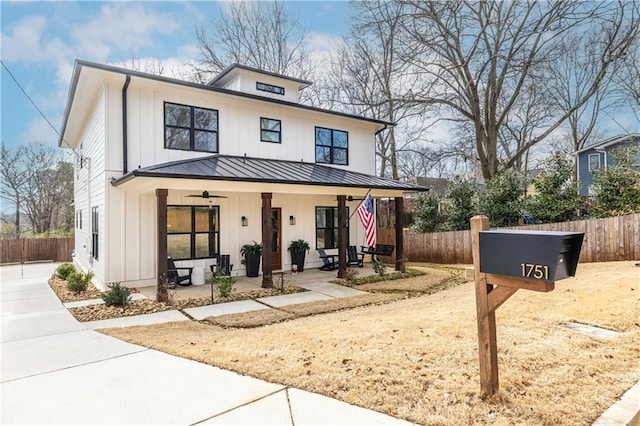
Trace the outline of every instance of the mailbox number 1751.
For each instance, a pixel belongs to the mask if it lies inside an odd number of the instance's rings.
[[[547,280],[549,275],[549,268],[547,265],[543,265],[526,263],[521,263],[521,272],[523,277],[528,278],[539,279],[543,279]]]

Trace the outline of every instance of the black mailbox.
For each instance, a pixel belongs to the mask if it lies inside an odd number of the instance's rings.
[[[496,230],[494,231],[480,231],[479,236],[480,272],[552,282],[575,275],[584,235],[584,233],[572,232]]]

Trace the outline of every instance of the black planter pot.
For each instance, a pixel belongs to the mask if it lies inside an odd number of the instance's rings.
[[[292,266],[293,264],[297,265],[298,272],[303,272],[304,270],[304,266],[306,253],[307,252],[304,251],[300,252],[291,252]]]
[[[247,277],[258,277],[259,273],[260,264],[261,256],[260,254],[247,254],[245,257],[245,261],[246,271]]]

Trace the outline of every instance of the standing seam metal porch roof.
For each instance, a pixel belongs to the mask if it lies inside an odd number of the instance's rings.
[[[312,163],[245,157],[215,155],[200,158],[170,162],[137,169],[130,172],[112,181],[112,186],[118,186],[136,177],[148,177],[198,179],[224,181],[257,182],[344,187],[351,187],[408,191],[415,192],[429,190],[421,186],[389,179]]]

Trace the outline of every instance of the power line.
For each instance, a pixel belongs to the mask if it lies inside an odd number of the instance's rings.
[[[25,96],[53,130],[59,137],[61,136],[59,132],[49,120],[21,85],[12,73],[1,59],[0,60],[1,65],[7,72]]]
[[[56,128],[45,115],[26,91],[22,86],[17,80],[13,74],[8,68],[4,62],[0,58],[0,62],[2,66],[7,72],[11,77],[15,83],[25,96],[29,100],[33,106],[53,130],[57,136],[61,138],[62,142],[63,142],[75,153],[75,149],[63,138],[60,133]]]

